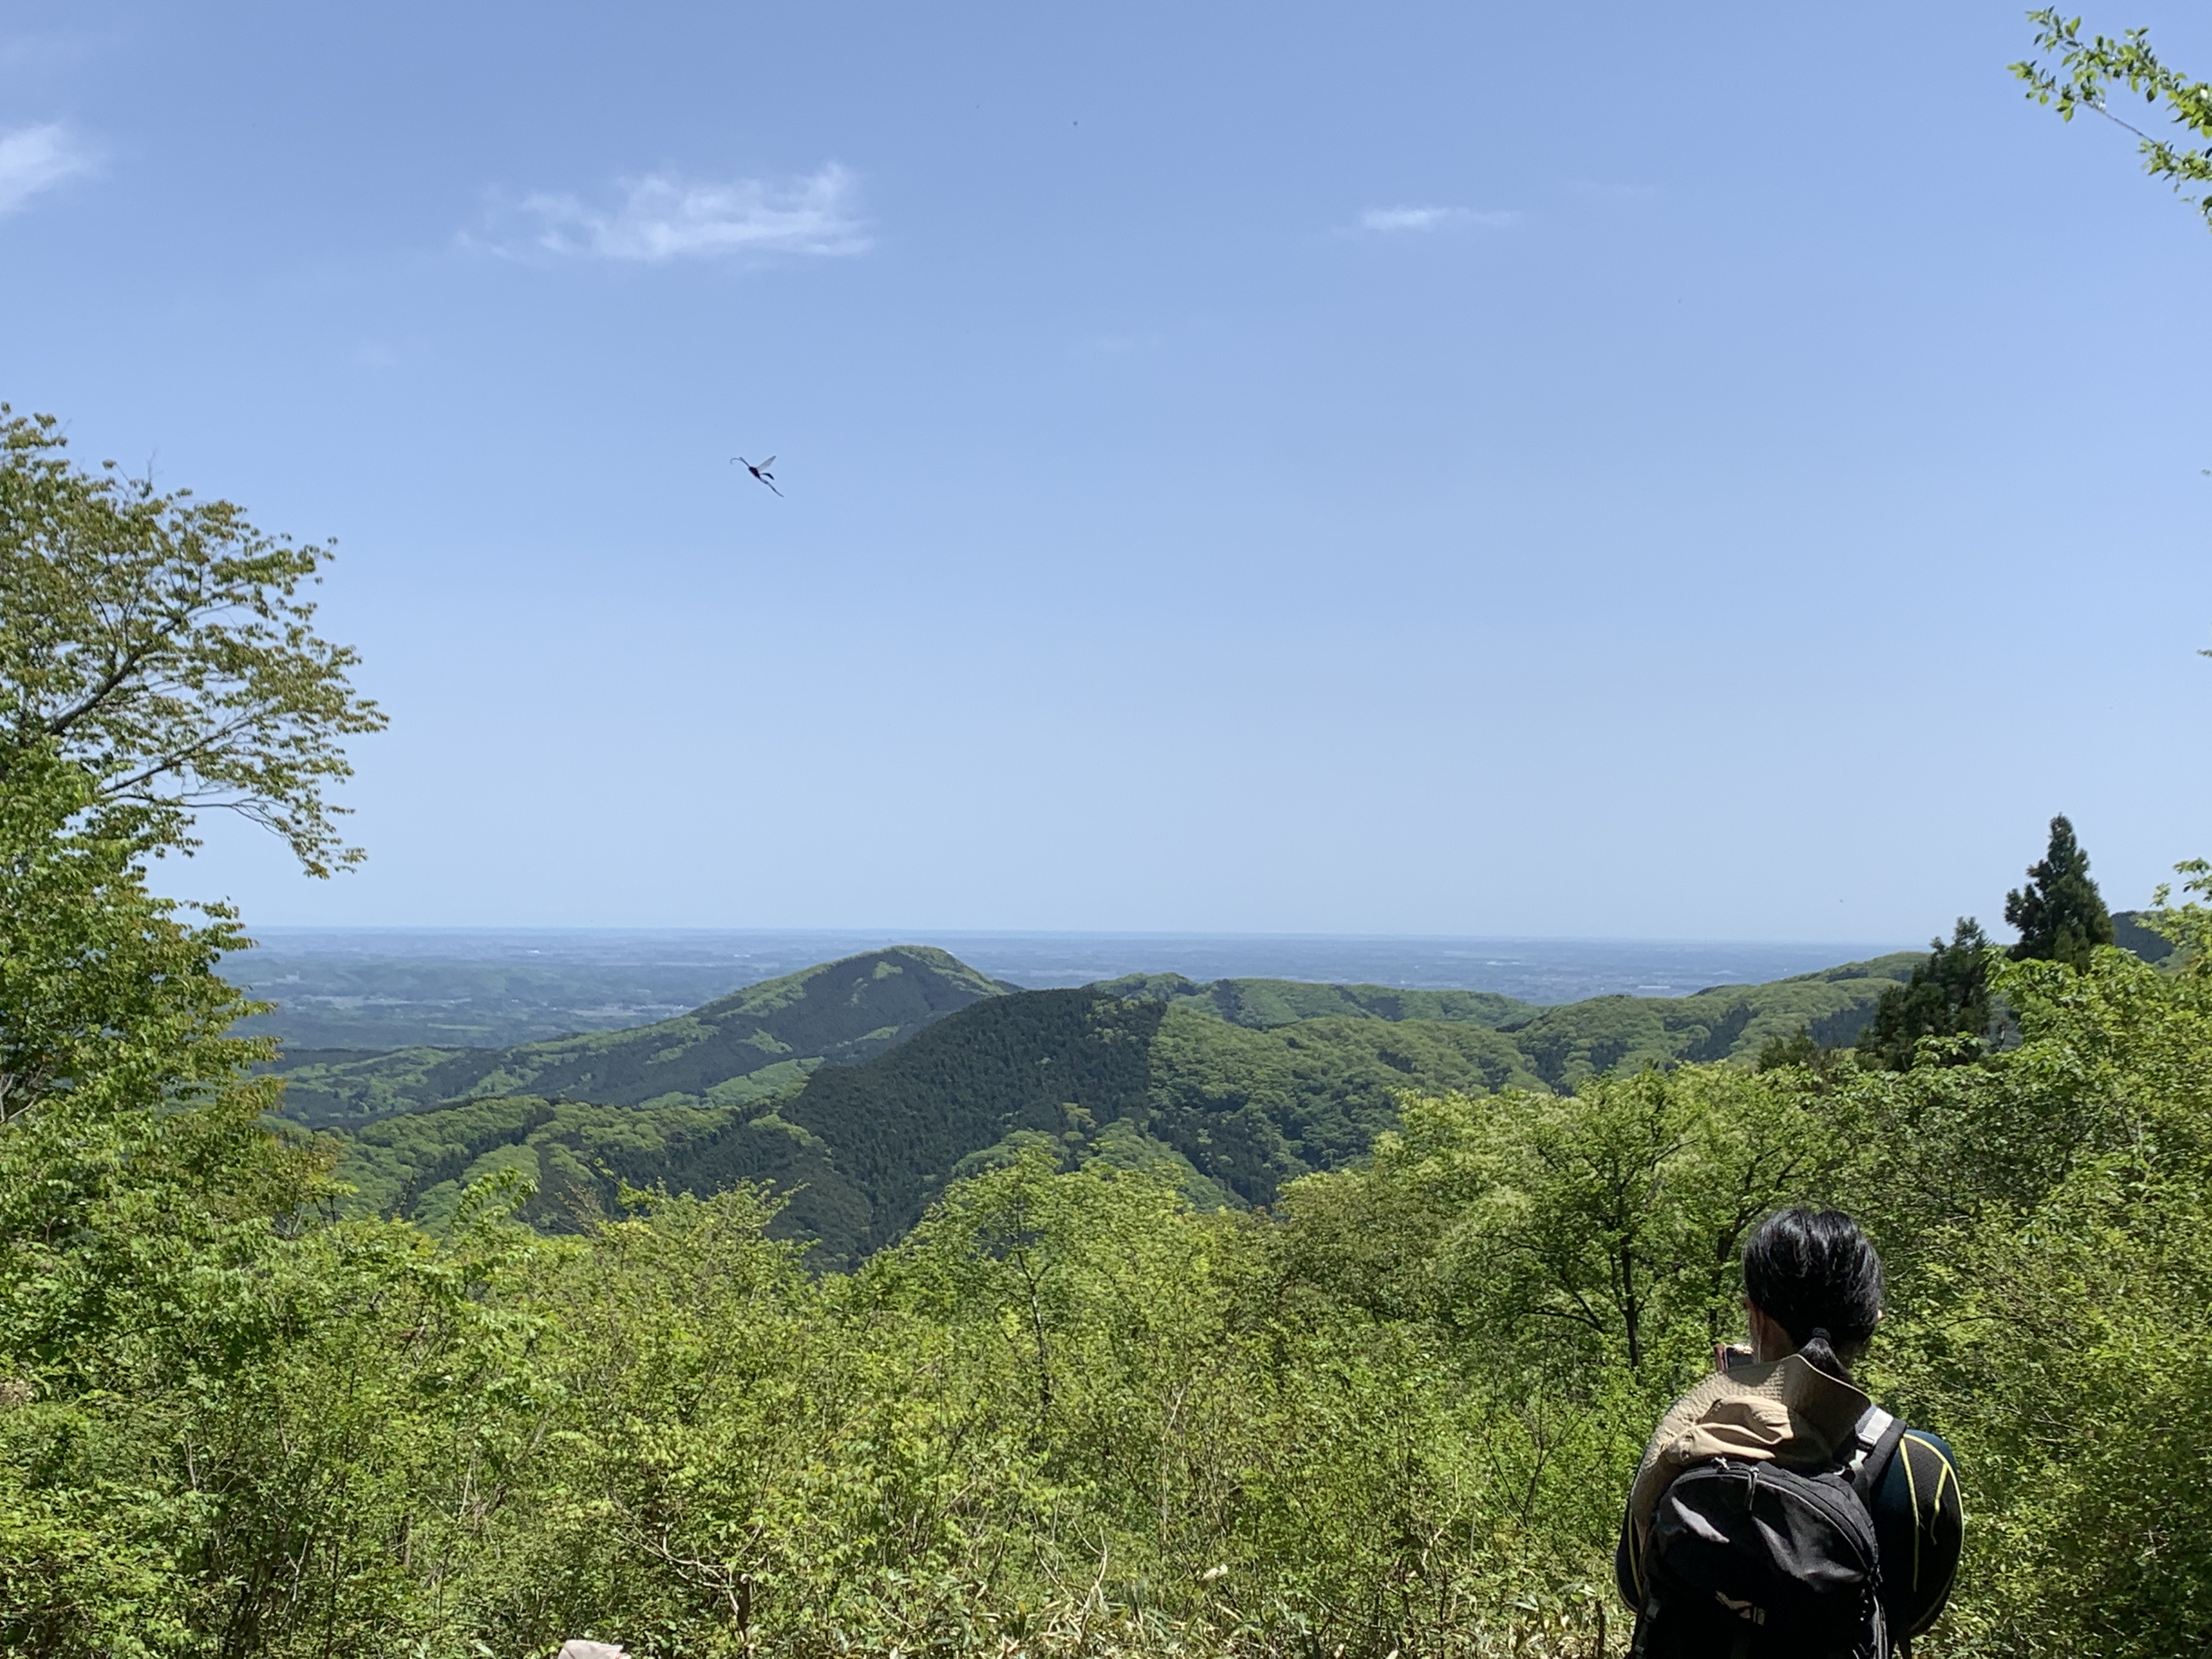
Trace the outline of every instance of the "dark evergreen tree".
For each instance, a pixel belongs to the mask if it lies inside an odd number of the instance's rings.
[[[2089,859],[2077,842],[2070,822],[2063,814],[2051,820],[2049,847],[2043,860],[2029,867],[2027,887],[2008,893],[2004,917],[2023,935],[2009,953],[2015,958],[2060,961],[2079,969],[2087,968],[2092,948],[2113,943],[2114,926],[2097,887],[2089,876]]]
[[[1942,1052],[1941,1064],[1965,1064],[1979,1058],[1991,1023],[1988,977],[1990,942],[1973,918],[1960,918],[1949,945],[1933,939],[1929,960],[1914,969],[1909,982],[1884,992],[1871,1022],[1859,1037],[1857,1047],[1863,1062],[1897,1071],[1909,1070],[1916,1061],[1920,1039],[1929,1036],[1973,1039],[1971,1042],[1955,1042]]]
[[[1801,1024],[1793,1034],[1768,1037],[1754,1060],[1753,1070],[1761,1073],[1787,1066],[1814,1067],[1828,1052],[1811,1036],[1808,1027]]]

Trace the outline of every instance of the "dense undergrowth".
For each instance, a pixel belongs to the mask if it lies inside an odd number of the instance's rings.
[[[1065,1173],[1040,1156],[955,1184],[911,1234],[848,1274],[811,1272],[751,1188],[705,1198],[635,1193],[625,1217],[560,1238],[519,1224],[516,1179],[479,1185],[443,1233],[343,1215],[321,1145],[265,1126],[274,1084],[246,1075],[258,1049],[225,1035],[241,1004],[214,972],[235,933],[149,897],[137,872],[147,833],[125,813],[93,813],[62,767],[13,786],[0,849],[0,1649],[23,1655],[525,1656],[590,1633],[647,1655],[1593,1655],[1625,1650],[1626,1618],[1607,1598],[1607,1558],[1627,1477],[1654,1415],[1736,1322],[1734,1253],[1745,1228],[1780,1202],[1830,1199],[1865,1218],[1893,1266],[1892,1309],[1868,1368],[1877,1394],[1953,1438],[1964,1461],[1971,1517],[1962,1590],[1929,1654],[2167,1656],[2212,1647],[2212,975],[2098,951],[2086,969],[2028,961],[1993,969],[2021,1041],[1977,1063],[1869,1073],[1839,1054],[1766,1070],[1708,1064],[1585,1080],[1577,1091],[1413,1099],[1363,1165],[1293,1182],[1269,1212],[1200,1211],[1144,1170]],[[2201,964],[2207,918],[2188,905],[2163,915]]]

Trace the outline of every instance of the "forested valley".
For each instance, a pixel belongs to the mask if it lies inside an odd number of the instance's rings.
[[[246,939],[234,914],[157,897],[147,872],[213,805],[247,811],[318,872],[354,858],[324,791],[346,774],[343,739],[381,724],[301,597],[325,555],[258,533],[237,512],[75,466],[47,421],[9,416],[0,471],[0,1648],[39,1656],[532,1656],[592,1636],[643,1655],[1618,1655],[1628,1629],[1607,1577],[1625,1487],[1656,1415],[1738,1327],[1737,1245],[1777,1206],[1829,1201],[1863,1218],[1891,1265],[1888,1313],[1863,1373],[1878,1398],[1949,1437],[1967,1474],[1968,1557],[1930,1654],[2176,1656],[2212,1644],[2212,867],[2116,930],[2066,820],[2007,908],[2010,947],[1966,921],[1927,954],[1683,999],[1540,1009],[1472,994],[1159,977],[1018,995],[931,951],[884,951],[749,988],[672,1023],[497,1050],[288,1057],[235,1028],[255,1006],[222,976]]]

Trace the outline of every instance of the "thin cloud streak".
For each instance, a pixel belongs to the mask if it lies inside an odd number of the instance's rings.
[[[1462,208],[1426,205],[1403,205],[1366,210],[1360,215],[1356,229],[1364,232],[1383,234],[1427,232],[1463,225],[1499,229],[1517,223],[1523,216],[1513,210],[1473,210]]]
[[[622,182],[623,199],[611,208],[591,207],[570,194],[538,193],[522,199],[519,209],[539,222],[530,247],[557,256],[658,264],[681,258],[774,255],[845,256],[864,252],[871,244],[858,211],[856,179],[848,170],[833,161],[806,178],[782,183],[746,179],[725,182],[691,180],[659,173]]]
[[[19,210],[37,195],[92,168],[92,156],[73,141],[66,129],[58,122],[15,129],[0,136],[0,216]]]

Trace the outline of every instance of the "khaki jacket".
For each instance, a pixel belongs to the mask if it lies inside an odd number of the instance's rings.
[[[1814,1368],[1797,1354],[1777,1361],[1718,1371],[1701,1380],[1664,1415],[1648,1445],[1633,1484],[1623,1533],[1620,1589],[1632,1605],[1640,1605],[1647,1588],[1642,1563],[1660,1497],[1675,1477],[1694,1463],[1717,1456],[1812,1468],[1827,1463],[1850,1441],[1859,1420],[1871,1403],[1864,1393]]]

